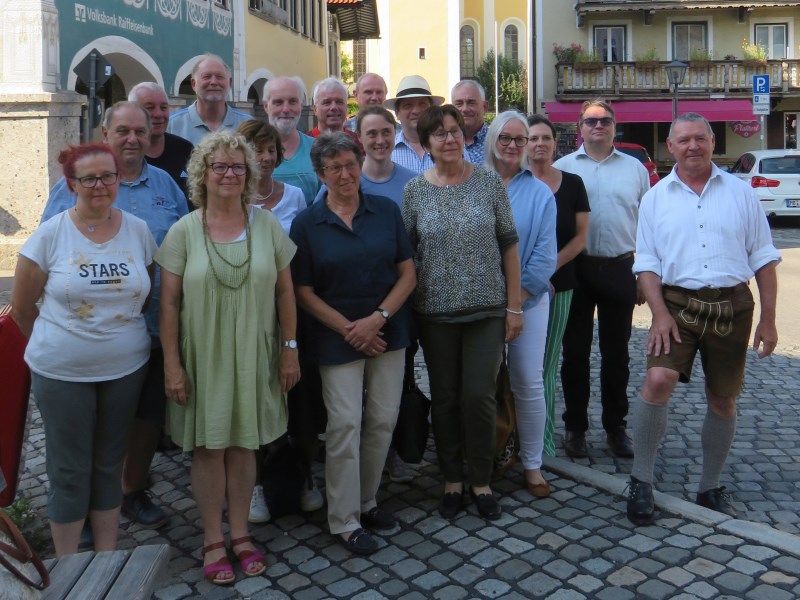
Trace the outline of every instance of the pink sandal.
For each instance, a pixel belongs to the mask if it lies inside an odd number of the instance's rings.
[[[252,543],[250,535],[231,540],[231,548],[239,561],[241,565],[244,575],[248,577],[256,577],[261,575],[266,571],[267,559],[259,550],[243,550],[237,553],[233,548],[237,546],[248,542]],[[252,572],[248,570],[248,567],[255,562],[259,562],[263,565],[258,571]]]
[[[235,579],[233,568],[226,555],[213,563],[207,565],[203,565],[203,572],[206,579],[211,583],[217,585],[227,585],[233,583]],[[222,548],[226,548],[225,542],[221,541],[202,547],[203,558],[209,552]],[[223,579],[216,577],[219,573],[229,572],[232,576]]]

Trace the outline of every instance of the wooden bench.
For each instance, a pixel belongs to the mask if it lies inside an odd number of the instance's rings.
[[[50,574],[51,586],[43,592],[43,600],[150,600],[155,587],[163,573],[170,558],[170,547],[165,544],[139,546],[132,550],[121,550],[110,552],[86,552],[67,556],[61,559],[49,559],[45,564]]]

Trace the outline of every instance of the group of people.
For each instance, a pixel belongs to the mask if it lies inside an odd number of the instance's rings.
[[[563,340],[564,444],[568,456],[585,457],[594,312],[598,312],[602,421],[612,453],[634,459],[627,517],[641,525],[654,517],[652,486],[655,455],[666,426],[666,403],[678,379],[688,380],[696,350],[703,355],[709,410],[703,432],[704,466],[697,503],[731,514],[732,508],[718,480],[735,430],[735,397],[740,388],[753,305],[746,282],[755,274],[763,306],[753,345],[766,357],[778,341],[774,323],[777,252],[752,191],[712,165],[713,135],[707,121],[689,113],[674,122],[667,142],[677,161],[674,172],[651,191],[643,165],[614,149],[614,109],[601,99],[584,103],[580,117],[581,148],[556,162],[556,128],[544,116],[505,111],[487,125],[485,91],[474,80],[457,83],[447,104],[416,74],[402,79],[392,99],[381,76],[369,72],[356,82],[357,116],[346,119],[347,88],[335,78],[317,83],[311,95],[318,126],[305,134],[296,129],[306,97],[301,80],[285,76],[268,81],[262,98],[267,120],[257,120],[226,105],[231,73],[221,58],[207,54],[191,73],[196,102],[168,118],[167,95],[155,84],[141,83],[105,113],[103,142],[70,147],[59,155],[64,177],[53,188],[38,229],[21,249],[12,297],[13,314],[29,339],[26,355],[45,428],[49,485],[48,510],[57,556],[76,552],[88,517],[96,551],[115,548],[120,512],[144,527],[161,527],[169,518],[145,490],[162,425],[175,443],[192,455],[191,484],[203,523],[203,570],[208,581],[222,585],[236,581],[229,546],[246,576],[261,576],[268,564],[249,536],[247,523],[269,520],[257,451],[288,431],[305,459],[302,510],[316,510],[324,505],[309,466],[324,427],[326,508],[330,532],[355,554],[371,554],[380,547],[372,533],[396,528],[397,520],[375,500],[385,465],[396,482],[414,477],[390,447],[405,382],[420,344],[429,373],[433,434],[444,485],[438,513],[448,520],[459,514],[468,491],[483,518],[497,520],[503,512],[491,485],[496,451],[496,381],[502,360],[507,360],[516,411],[525,487],[534,498],[550,496],[541,457],[555,454],[555,379]],[[647,300],[655,316],[647,346],[648,372],[633,421],[633,442],[627,434],[628,341],[637,294]],[[223,507],[227,508],[230,543],[223,532]]]

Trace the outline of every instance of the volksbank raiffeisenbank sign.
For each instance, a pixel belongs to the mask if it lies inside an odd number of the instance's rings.
[[[75,3],[75,20],[81,23],[92,22],[107,25],[125,30],[151,36],[155,34],[153,25],[140,22],[125,16],[121,16],[114,13],[108,13],[102,9],[87,7],[86,5]]]

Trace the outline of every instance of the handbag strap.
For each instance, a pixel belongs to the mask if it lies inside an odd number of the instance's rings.
[[[7,534],[11,539],[13,546],[0,541],[0,564],[20,580],[26,584],[38,590],[43,590],[50,585],[49,573],[39,557],[30,547],[16,526],[4,511],[0,510],[0,530]],[[41,584],[32,581],[7,560],[5,555],[9,555],[19,562],[32,564],[41,578]]]

